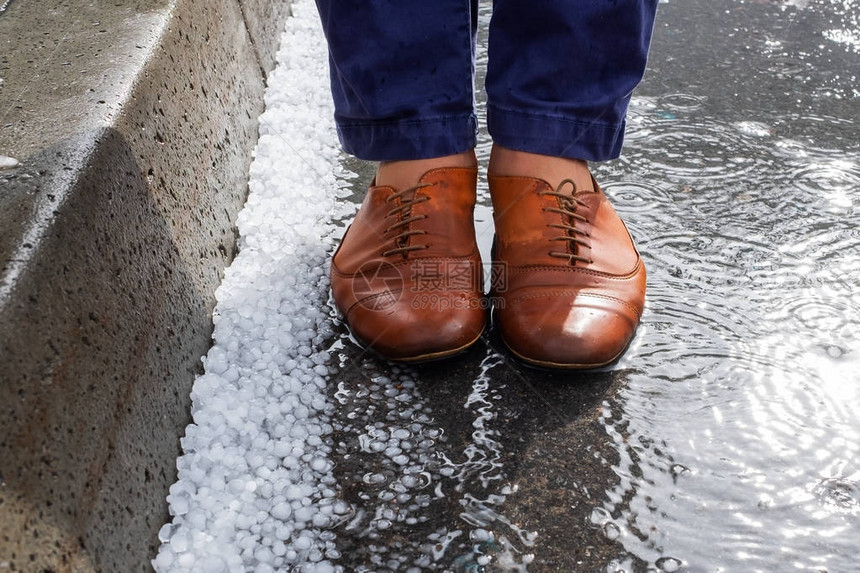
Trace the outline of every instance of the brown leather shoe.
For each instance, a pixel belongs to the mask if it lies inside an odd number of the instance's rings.
[[[483,294],[481,260],[475,238],[473,215],[476,198],[477,169],[471,168],[444,168],[427,171],[415,187],[402,190],[372,184],[359,211],[334,255],[331,266],[331,283],[334,300],[354,335],[362,342],[386,358],[403,361],[424,361],[448,356],[464,350],[478,340],[485,327],[486,309]]]
[[[503,263],[505,273],[495,273],[491,293],[496,299],[496,316],[503,340],[513,353],[532,365],[556,368],[593,368],[611,363],[621,355],[632,338],[643,310],[646,281],[645,268],[625,226],[593,178],[593,189],[577,190],[574,181],[564,180],[556,190],[540,178],[491,176],[489,178],[496,230],[494,260]]]

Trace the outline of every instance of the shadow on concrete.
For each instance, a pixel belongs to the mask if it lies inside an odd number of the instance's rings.
[[[14,157],[21,165],[0,172],[0,492],[0,569],[31,571],[151,571],[149,560],[156,554],[158,530],[168,519],[165,497],[175,477],[179,438],[190,419],[189,391],[210,341],[214,291],[235,251],[235,218],[247,193],[247,176],[265,85],[289,2],[221,0],[137,1],[107,5],[73,1],[42,7],[38,3],[12,2],[0,21],[0,154]]]
[[[15,297],[1,310],[0,349],[4,357],[4,379],[0,392],[5,427],[0,439],[0,459],[4,460],[0,482],[0,503],[4,514],[3,559],[19,570],[75,571],[85,569],[112,571],[148,570],[148,557],[156,551],[156,531],[167,518],[163,495],[176,476],[169,462],[179,451],[178,437],[189,420],[188,383],[199,369],[199,357],[206,351],[211,324],[212,295],[199,292],[199,280],[183,261],[165,217],[131,145],[119,132],[109,129],[95,137],[102,142],[76,186],[54,214],[54,221],[15,287],[27,297]],[[29,192],[46,194],[39,184],[40,174],[17,170],[3,178],[22,178]],[[201,253],[213,261],[212,273],[223,254]],[[63,155],[57,148],[45,150],[48,155]],[[24,164],[40,164],[39,158],[30,157]]]
[[[349,341],[341,347],[335,402],[339,404],[334,423],[335,474],[342,489],[340,496],[354,507],[349,520],[338,528],[336,542],[347,570],[404,570],[417,563],[423,570],[492,571],[507,559],[520,563],[529,552],[541,558],[527,566],[529,571],[588,571],[601,569],[615,558],[626,558],[626,551],[589,520],[605,489],[618,480],[612,469],[619,459],[600,421],[603,404],[625,385],[626,371],[576,373],[552,372],[525,367],[509,358],[493,330],[466,353],[453,359],[404,369],[365,354]],[[393,437],[396,428],[409,428],[413,436],[403,448],[410,461],[397,460],[367,445],[379,429]],[[417,488],[407,487],[411,474],[431,476]],[[494,541],[480,540],[480,530],[494,532]],[[481,554],[492,557],[489,565],[480,565]],[[391,492],[405,493],[408,497],[390,499]],[[380,517],[391,522],[379,527]]]

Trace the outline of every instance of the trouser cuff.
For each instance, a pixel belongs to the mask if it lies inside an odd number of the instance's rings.
[[[339,139],[345,151],[363,160],[382,161],[423,159],[456,154],[473,149],[477,142],[477,120],[474,114],[457,115],[418,120],[404,120],[364,122],[350,122],[338,119],[337,128]]]
[[[487,110],[488,129],[494,143],[510,149],[552,156],[593,161],[603,161],[618,158],[622,146],[625,124],[624,119],[616,124],[610,124],[595,120],[557,116],[516,111],[488,105]]]

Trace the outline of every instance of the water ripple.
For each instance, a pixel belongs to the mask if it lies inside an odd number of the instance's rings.
[[[506,485],[497,430],[490,426],[496,416],[494,395],[499,391],[490,385],[493,370],[503,365],[503,357],[488,349],[461,413],[472,416],[471,421],[447,412],[444,420],[438,420],[429,402],[422,395],[420,379],[416,370],[382,365],[369,358],[356,363],[352,347],[338,342],[343,371],[335,397],[340,407],[333,423],[337,479],[351,505],[337,538],[338,551],[349,570],[358,572],[421,571],[478,571],[491,564],[499,571],[524,571],[533,558],[526,550],[534,543],[534,533],[522,529],[504,515],[503,504],[513,490]],[[459,429],[464,422],[471,426],[471,437],[460,446],[463,436]]]
[[[860,530],[860,378],[860,290],[860,236],[856,216],[860,193],[860,159],[856,117],[774,112],[748,117],[712,114],[711,102],[704,96],[677,94],[632,99],[625,155],[606,168],[609,195],[627,221],[648,267],[649,283],[645,316],[635,345],[622,362],[630,369],[626,387],[604,403],[601,421],[620,458],[612,463],[618,481],[593,508],[590,524],[654,570],[785,570],[846,571],[855,569],[856,531]],[[779,38],[771,37],[765,44],[771,72],[790,75],[811,73],[811,63],[799,60]],[[605,570],[633,566],[619,558]]]

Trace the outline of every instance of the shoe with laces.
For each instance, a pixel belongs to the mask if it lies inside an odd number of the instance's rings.
[[[645,267],[625,226],[594,179],[592,189],[578,189],[572,180],[565,180],[555,189],[539,178],[491,176],[489,180],[495,220],[494,263],[504,265],[506,281],[491,285],[491,295],[496,301],[495,316],[503,340],[513,354],[530,364],[553,368],[587,369],[612,363],[623,353],[633,336],[643,311],[646,282]]]
[[[477,169],[471,168],[442,168],[427,171],[415,186],[400,191],[391,187],[371,185],[355,219],[334,255],[331,264],[331,286],[334,300],[354,336],[362,343],[384,357],[401,361],[421,361],[437,359],[461,352],[477,341],[485,328],[486,310],[483,295],[481,260],[475,238],[473,215],[476,198]]]

